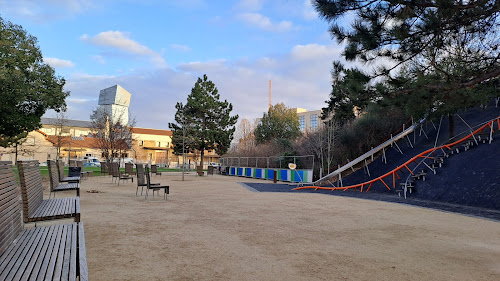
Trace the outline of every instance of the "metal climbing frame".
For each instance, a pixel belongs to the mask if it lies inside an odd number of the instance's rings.
[[[318,190],[318,189],[329,190],[343,190],[360,188],[362,193],[366,186],[368,186],[365,192],[368,192],[374,183],[379,181],[384,184],[387,189],[391,191],[391,187],[383,180],[388,177],[392,177],[393,184],[392,185],[395,189],[396,182],[396,178],[401,179],[398,173],[405,169],[409,171],[412,176],[414,170],[409,168],[409,164],[413,163],[420,164],[416,159],[423,158],[428,158],[433,159],[433,157],[428,156],[437,150],[442,150],[447,149],[450,151],[458,144],[464,142],[470,138],[475,138],[475,135],[482,133],[486,128],[490,128],[490,132],[489,142],[491,143],[495,122],[497,125],[497,130],[500,130],[500,116],[487,122],[466,136],[454,142],[429,149],[413,157],[403,164],[395,169],[383,175],[369,181],[354,185],[343,187],[330,187],[308,186],[298,187],[293,190],[307,189],[306,188]],[[371,151],[363,155],[372,154],[376,152]],[[349,166],[343,170],[350,168]]]

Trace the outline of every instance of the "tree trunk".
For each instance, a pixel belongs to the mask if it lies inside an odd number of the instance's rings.
[[[449,139],[453,138],[455,135],[455,129],[454,114],[450,114],[449,117]]]
[[[15,160],[14,165],[17,165],[18,157],[18,145],[16,142],[15,147]]]
[[[204,160],[204,149],[202,149],[201,152],[201,158],[200,156],[201,159],[200,166],[204,167],[203,166],[204,161],[203,163]]]

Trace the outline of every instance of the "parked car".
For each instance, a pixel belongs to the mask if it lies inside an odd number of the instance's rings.
[[[211,162],[210,161],[208,165],[213,167],[216,168],[220,166],[219,163]]]
[[[84,167],[101,167],[100,161],[97,158],[93,157],[85,157],[87,158],[83,160],[88,162],[84,162]]]

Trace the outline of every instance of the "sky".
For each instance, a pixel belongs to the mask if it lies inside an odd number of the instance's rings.
[[[45,62],[54,67],[57,75],[64,77],[66,81],[65,89],[71,93],[66,101],[68,106],[67,116],[71,119],[88,120],[92,110],[96,109],[100,90],[118,84],[132,94],[130,109],[131,117],[136,119],[136,126],[145,128],[168,129],[168,123],[174,121],[175,103],[180,102],[185,103],[197,79],[205,74],[214,82],[222,99],[233,104],[233,113],[251,121],[262,116],[268,106],[268,81],[272,80],[272,104],[283,102],[286,106],[317,110],[325,106],[331,90],[331,75],[332,61],[341,59],[342,47],[332,40],[328,31],[329,24],[320,19],[308,0],[244,0],[238,1],[220,0],[28,0],[0,0],[0,17],[20,25],[30,34],[37,37]],[[54,117],[56,113],[48,111],[44,117]]]

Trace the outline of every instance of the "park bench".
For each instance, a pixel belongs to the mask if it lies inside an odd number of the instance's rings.
[[[80,174],[76,175],[69,175],[69,173],[68,172],[68,177],[65,177],[64,166],[63,162],[61,160],[57,160],[57,166],[58,170],[59,182],[75,183],[79,183],[81,179],[81,175]],[[57,172],[54,168],[53,171],[53,172]]]
[[[148,168],[147,164],[145,168],[146,181],[147,187],[146,191],[146,195],[145,199],[148,200],[148,192],[150,189],[153,190],[153,198],[154,196],[154,191],[158,191],[157,192],[159,196],[159,190],[162,189],[164,190],[164,199],[167,200],[167,194],[169,194],[169,186],[162,186],[158,184],[152,184],[150,180],[149,166]]]
[[[80,190],[79,183],[73,182],[65,183],[61,183],[59,180],[59,176],[57,175],[56,166],[56,162],[53,160],[47,160],[47,164],[48,168],[50,185],[50,190],[51,194],[54,193],[54,198],[55,196],[55,192],[69,190],[76,190],[76,195],[80,197]],[[34,161],[31,161],[31,166],[36,165],[38,168],[38,162]],[[24,162],[28,164],[29,161]]]
[[[158,168],[156,164],[155,165],[151,165],[151,174],[160,175],[161,177],[162,173],[163,172],[158,172]]]
[[[83,223],[58,224],[49,226],[24,229],[20,219],[21,211],[18,199],[18,188],[11,164],[0,163],[0,280],[76,280],[78,276],[81,281],[88,280],[88,270],[86,258],[86,252]]]
[[[75,222],[80,222],[80,204],[79,197],[54,198],[52,199],[43,200],[43,189],[40,169],[37,161],[18,161],[19,177],[21,189],[24,223],[47,220],[69,218],[74,218]]]

